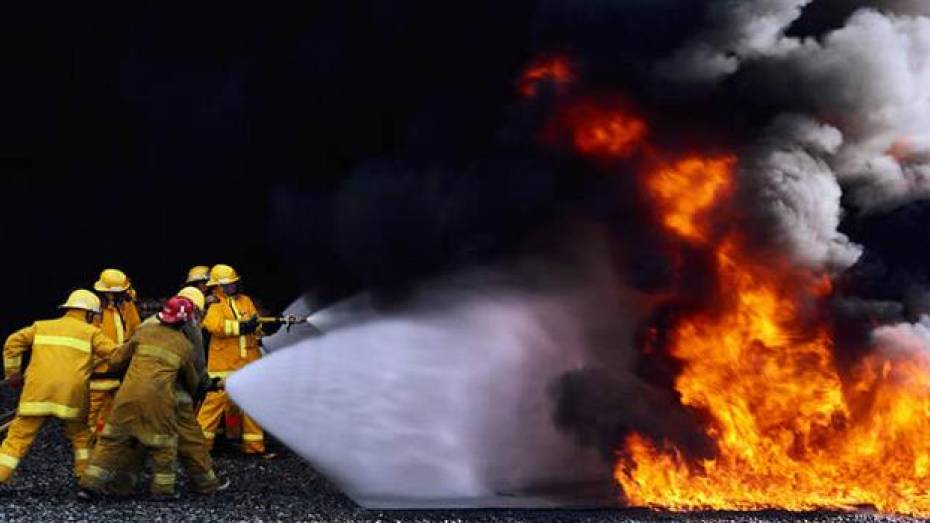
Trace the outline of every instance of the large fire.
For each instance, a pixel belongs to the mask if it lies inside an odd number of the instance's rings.
[[[930,357],[921,351],[877,350],[841,371],[835,357],[832,324],[822,310],[833,289],[829,276],[795,266],[775,253],[751,245],[729,203],[738,186],[736,155],[692,155],[677,157],[645,142],[650,126],[627,105],[575,98],[568,103],[557,120],[579,154],[607,160],[608,169],[618,160],[638,163],[643,193],[662,227],[680,242],[707,255],[713,291],[700,301],[706,305],[695,309],[693,297],[681,296],[689,305],[665,333],[668,352],[682,364],[673,384],[683,404],[700,413],[705,433],[716,447],[710,458],[694,456],[669,441],[656,441],[633,431],[618,448],[615,477],[630,505],[677,510],[712,509],[848,509],[866,506],[885,512],[930,516]],[[524,81],[561,77],[555,66],[524,76]],[[903,154],[903,142],[888,154]]]
[[[706,433],[717,445],[716,455],[709,459],[690,459],[685,451],[662,441],[652,441],[636,433],[629,435],[620,452],[615,474],[630,504],[671,509],[754,509],[776,507],[791,509],[844,508],[866,505],[887,512],[930,515],[930,359],[911,355],[897,360],[872,354],[849,376],[841,376],[834,360],[831,333],[826,321],[818,321],[813,311],[830,289],[823,276],[810,274],[774,260],[758,260],[734,231],[714,241],[697,220],[727,194],[735,164],[732,158],[689,158],[670,167],[647,172],[646,183],[667,229],[688,241],[704,240],[712,253],[717,292],[712,305],[682,317],[672,331],[670,353],[684,364],[674,384],[683,404],[707,413]]]

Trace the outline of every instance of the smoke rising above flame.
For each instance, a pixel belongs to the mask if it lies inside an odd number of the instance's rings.
[[[604,237],[603,247],[590,254],[609,266],[600,301],[584,291],[579,300],[615,319],[564,315],[585,346],[572,371],[553,381],[554,425],[607,458],[611,486],[625,503],[669,509],[848,508],[867,504],[885,512],[928,515],[929,426],[926,323],[906,324],[897,293],[876,304],[849,285],[872,247],[847,224],[930,195],[930,23],[923,1],[809,0],[674,2],[635,1],[595,3],[541,2],[527,29],[510,38],[533,37],[510,55],[495,82],[476,71],[487,61],[454,62],[454,72],[468,71],[465,87],[443,75],[428,78],[480,99],[473,105],[449,103],[461,97],[428,96],[397,158],[358,168],[341,188],[332,220],[324,211],[312,223],[336,236],[338,273],[355,272],[366,289],[422,279],[427,271],[450,271],[519,254],[541,258],[573,275],[563,280],[549,272],[518,280],[529,288],[543,281],[568,286],[584,269],[543,248],[576,250],[552,223],[582,223]],[[390,305],[407,294],[402,290],[380,299]],[[631,296],[622,304],[609,296],[611,290]],[[521,340],[520,347],[531,351],[537,340]],[[611,321],[625,326],[604,334]]]
[[[715,457],[694,459],[668,441],[654,441],[633,431],[619,449],[615,476],[630,504],[671,509],[754,509],[776,507],[791,509],[846,508],[868,505],[887,512],[930,515],[930,442],[925,436],[930,428],[930,371],[928,355],[919,350],[892,359],[875,352],[863,360],[849,377],[842,376],[835,361],[831,327],[823,307],[833,290],[828,274],[792,264],[790,258],[760,258],[742,241],[739,223],[716,237],[708,213],[729,207],[738,166],[735,156],[691,156],[644,170],[644,190],[659,212],[657,218],[669,233],[707,252],[711,260],[712,295],[701,309],[684,311],[666,334],[668,353],[683,365],[673,384],[683,405],[706,414],[706,434],[716,447]]]
[[[702,260],[679,273],[666,291],[666,308],[674,313],[662,326],[653,326],[645,357],[650,358],[657,338],[660,350],[678,365],[671,384],[683,407],[699,414],[704,433],[714,446],[711,456],[698,456],[676,442],[632,429],[616,445],[615,477],[628,504],[677,510],[783,508],[797,510],[870,506],[884,512],[930,516],[930,344],[924,330],[883,326],[868,343],[871,349],[849,366],[840,365],[829,301],[838,298],[831,278],[855,263],[862,250],[839,231],[844,190],[860,211],[909,199],[922,190],[923,177],[907,174],[926,171],[924,140],[930,127],[930,62],[912,53],[930,42],[930,20],[862,11],[818,42],[786,35],[788,26],[800,17],[810,0],[779,2],[712,2],[707,15],[712,24],[656,67],[656,80],[705,93],[749,66],[743,81],[790,108],[731,153],[681,153],[647,137],[667,132],[628,108],[621,110],[588,100],[578,89],[561,124],[569,127],[576,153],[597,160],[608,158],[634,171],[639,195],[653,212],[652,220],[668,237],[669,257]],[[858,87],[852,75],[866,70],[894,72],[924,89],[923,94],[882,85],[880,80]],[[800,87],[794,92],[780,80],[763,87],[755,78],[784,66]],[[859,43],[886,39],[896,43],[883,51],[911,64],[896,64]],[[810,83],[817,81],[834,85],[835,100]],[[688,279],[703,279],[702,295],[695,296]],[[922,108],[921,117],[895,112],[905,107]]]

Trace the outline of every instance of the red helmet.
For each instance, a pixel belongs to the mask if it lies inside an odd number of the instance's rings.
[[[163,323],[170,324],[182,323],[191,320],[194,308],[192,301],[184,297],[178,296],[174,296],[166,301],[161,312],[158,313],[158,317]]]

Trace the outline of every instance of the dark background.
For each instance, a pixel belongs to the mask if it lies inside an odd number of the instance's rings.
[[[155,2],[96,6],[74,3],[40,3],[1,8],[0,47],[4,53],[0,86],[0,234],[4,246],[0,264],[7,299],[0,309],[0,336],[38,317],[49,317],[71,289],[90,286],[104,267],[117,267],[129,273],[142,297],[163,297],[177,290],[191,265],[227,263],[241,270],[250,293],[279,310],[307,288],[333,298],[360,288],[390,286],[502,253],[519,238],[557,214],[578,194],[578,187],[565,187],[565,170],[577,167],[548,157],[530,144],[533,112],[515,96],[514,81],[521,67],[540,52],[565,52],[578,57],[590,82],[641,91],[654,59],[666,55],[698,27],[704,3],[698,0],[648,0],[571,2],[517,0],[504,2],[348,1],[285,3],[231,2],[176,5]],[[870,275],[891,278],[891,259],[907,259],[910,272],[919,272],[929,250],[908,239],[923,232],[925,211],[918,209],[865,224],[853,215],[843,227],[860,240],[883,239],[870,258]],[[838,24],[859,3],[820,0],[792,30],[814,35]]]
[[[332,244],[334,186],[359,162],[389,155],[410,140],[411,122],[429,104],[461,112],[455,97],[510,96],[512,84],[487,79],[508,76],[526,51],[504,44],[528,17],[528,2],[507,2],[507,7],[461,4],[452,13],[443,2],[303,2],[301,7],[250,2],[226,2],[168,7],[160,3],[94,6],[54,3],[4,9],[1,46],[5,51],[0,124],[0,234],[5,248],[0,265],[9,299],[0,309],[0,331],[9,332],[36,317],[50,316],[72,287],[90,286],[101,269],[113,266],[127,271],[142,296],[163,296],[177,289],[191,264],[230,263],[241,271],[249,291],[273,308],[281,308],[305,289],[339,277],[343,264]],[[476,136],[487,135],[495,116],[465,113],[462,130],[444,124],[437,127]],[[282,216],[273,206],[293,198],[298,209],[308,201],[326,209]],[[424,129],[420,148],[442,156],[426,142],[450,141]]]
[[[557,170],[527,143],[519,121],[533,118],[517,105],[514,84],[519,71],[538,51],[591,52],[627,68],[645,66],[639,54],[670,49],[697,12],[700,2],[631,1],[620,7],[608,1],[588,4],[521,0],[505,2],[303,2],[299,5],[234,2],[170,5],[163,3],[86,5],[37,3],[3,8],[0,47],[5,50],[0,101],[0,236],[5,246],[0,265],[7,291],[17,301],[0,308],[0,331],[10,331],[36,317],[49,316],[72,288],[90,286],[103,267],[119,267],[131,277],[142,298],[174,293],[191,265],[229,263],[241,271],[249,291],[273,309],[281,308],[306,289],[320,289],[325,301],[361,288],[388,287],[499,253],[558,206]],[[634,32],[627,45],[602,47],[599,38]]]

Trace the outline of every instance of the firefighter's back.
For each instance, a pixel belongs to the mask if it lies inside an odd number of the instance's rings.
[[[175,385],[178,380],[178,373],[184,363],[191,360],[192,345],[180,331],[158,324],[146,324],[139,328],[131,341],[134,346],[134,351],[121,386],[116,396],[114,406],[105,430],[112,431],[117,428],[121,431],[130,433],[142,441],[158,436],[174,434],[176,429],[175,412],[176,402]]]
[[[93,361],[92,340],[98,329],[92,325],[70,316],[35,322],[36,332],[30,362],[25,372],[25,383],[20,405],[21,413],[29,415],[52,415],[64,418],[77,418],[86,406],[87,383],[91,372]]]

